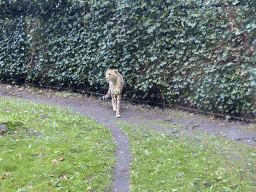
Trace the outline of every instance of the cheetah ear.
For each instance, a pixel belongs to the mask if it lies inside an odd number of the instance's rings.
[[[118,69],[113,70],[116,72],[114,73],[118,73]]]

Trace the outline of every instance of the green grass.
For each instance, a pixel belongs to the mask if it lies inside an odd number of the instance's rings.
[[[255,146],[250,146],[220,137],[213,135],[209,135],[203,132],[199,132],[195,135],[189,134],[189,132],[185,133],[185,127],[182,131],[182,126],[177,126],[183,134],[177,135],[172,135],[167,132],[152,130],[145,127],[127,123],[122,121],[116,122],[127,135],[130,145],[130,151],[132,158],[130,166],[130,191],[188,191],[238,191],[256,191],[256,150]],[[174,125],[170,125],[171,130],[175,128]]]
[[[0,136],[0,191],[8,192],[19,191],[105,191],[109,188],[113,179],[113,173],[111,169],[115,161],[115,154],[114,156],[115,145],[109,129],[86,116],[75,113],[68,109],[42,104],[15,99],[5,98],[0,98],[0,123],[1,127],[9,128],[7,131],[1,131]]]
[[[170,109],[169,111],[169,115],[172,116],[179,118],[182,117],[183,118],[187,118],[191,117],[191,115],[192,113],[187,112],[176,109]]]

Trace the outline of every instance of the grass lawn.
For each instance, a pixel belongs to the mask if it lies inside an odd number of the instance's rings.
[[[113,173],[111,169],[115,161],[115,154],[114,156],[115,145],[109,129],[96,121],[85,116],[75,113],[68,109],[16,99],[6,98],[0,98],[0,191],[8,192],[19,191],[105,191],[109,188],[113,179]]]
[[[184,127],[183,134],[178,135],[174,135],[167,132],[153,130],[146,127],[126,123],[118,120],[117,124],[127,135],[130,145],[130,152],[132,157],[132,161],[130,165],[130,191],[170,191],[172,192],[177,191],[181,192],[196,191],[217,191],[221,192],[226,191],[247,191],[251,192],[256,191],[256,147],[237,142],[224,138],[213,135],[209,135],[203,132],[199,132],[195,135],[188,133]],[[171,129],[182,129],[182,125],[169,125]]]

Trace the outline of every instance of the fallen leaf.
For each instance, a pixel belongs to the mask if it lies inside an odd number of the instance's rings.
[[[61,179],[68,180],[66,175],[60,174],[58,177],[58,179]]]
[[[51,174],[50,177],[54,177],[54,174]]]
[[[9,176],[9,172],[5,172],[4,174],[3,172],[3,176]]]
[[[217,181],[219,181],[223,178],[220,176],[216,177],[213,178]]]
[[[203,185],[207,186],[211,186],[211,183],[210,183],[206,181],[201,182],[203,183]]]
[[[60,156],[59,161],[63,161],[63,159],[65,158],[61,157]]]
[[[0,158],[0,161],[2,161],[2,158]]]
[[[57,161],[57,159],[53,159],[52,162],[52,163],[56,163]]]
[[[0,176],[0,179],[4,179],[4,177],[2,176]]]

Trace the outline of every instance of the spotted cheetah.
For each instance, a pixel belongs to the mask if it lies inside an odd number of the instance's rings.
[[[107,94],[101,98],[102,100],[107,99],[111,94],[112,102],[112,106],[114,111],[116,111],[116,117],[120,117],[120,104],[122,88],[123,88],[124,84],[123,76],[119,73],[117,69],[107,69],[106,74],[105,72],[105,76],[106,80],[109,82],[109,88]]]

